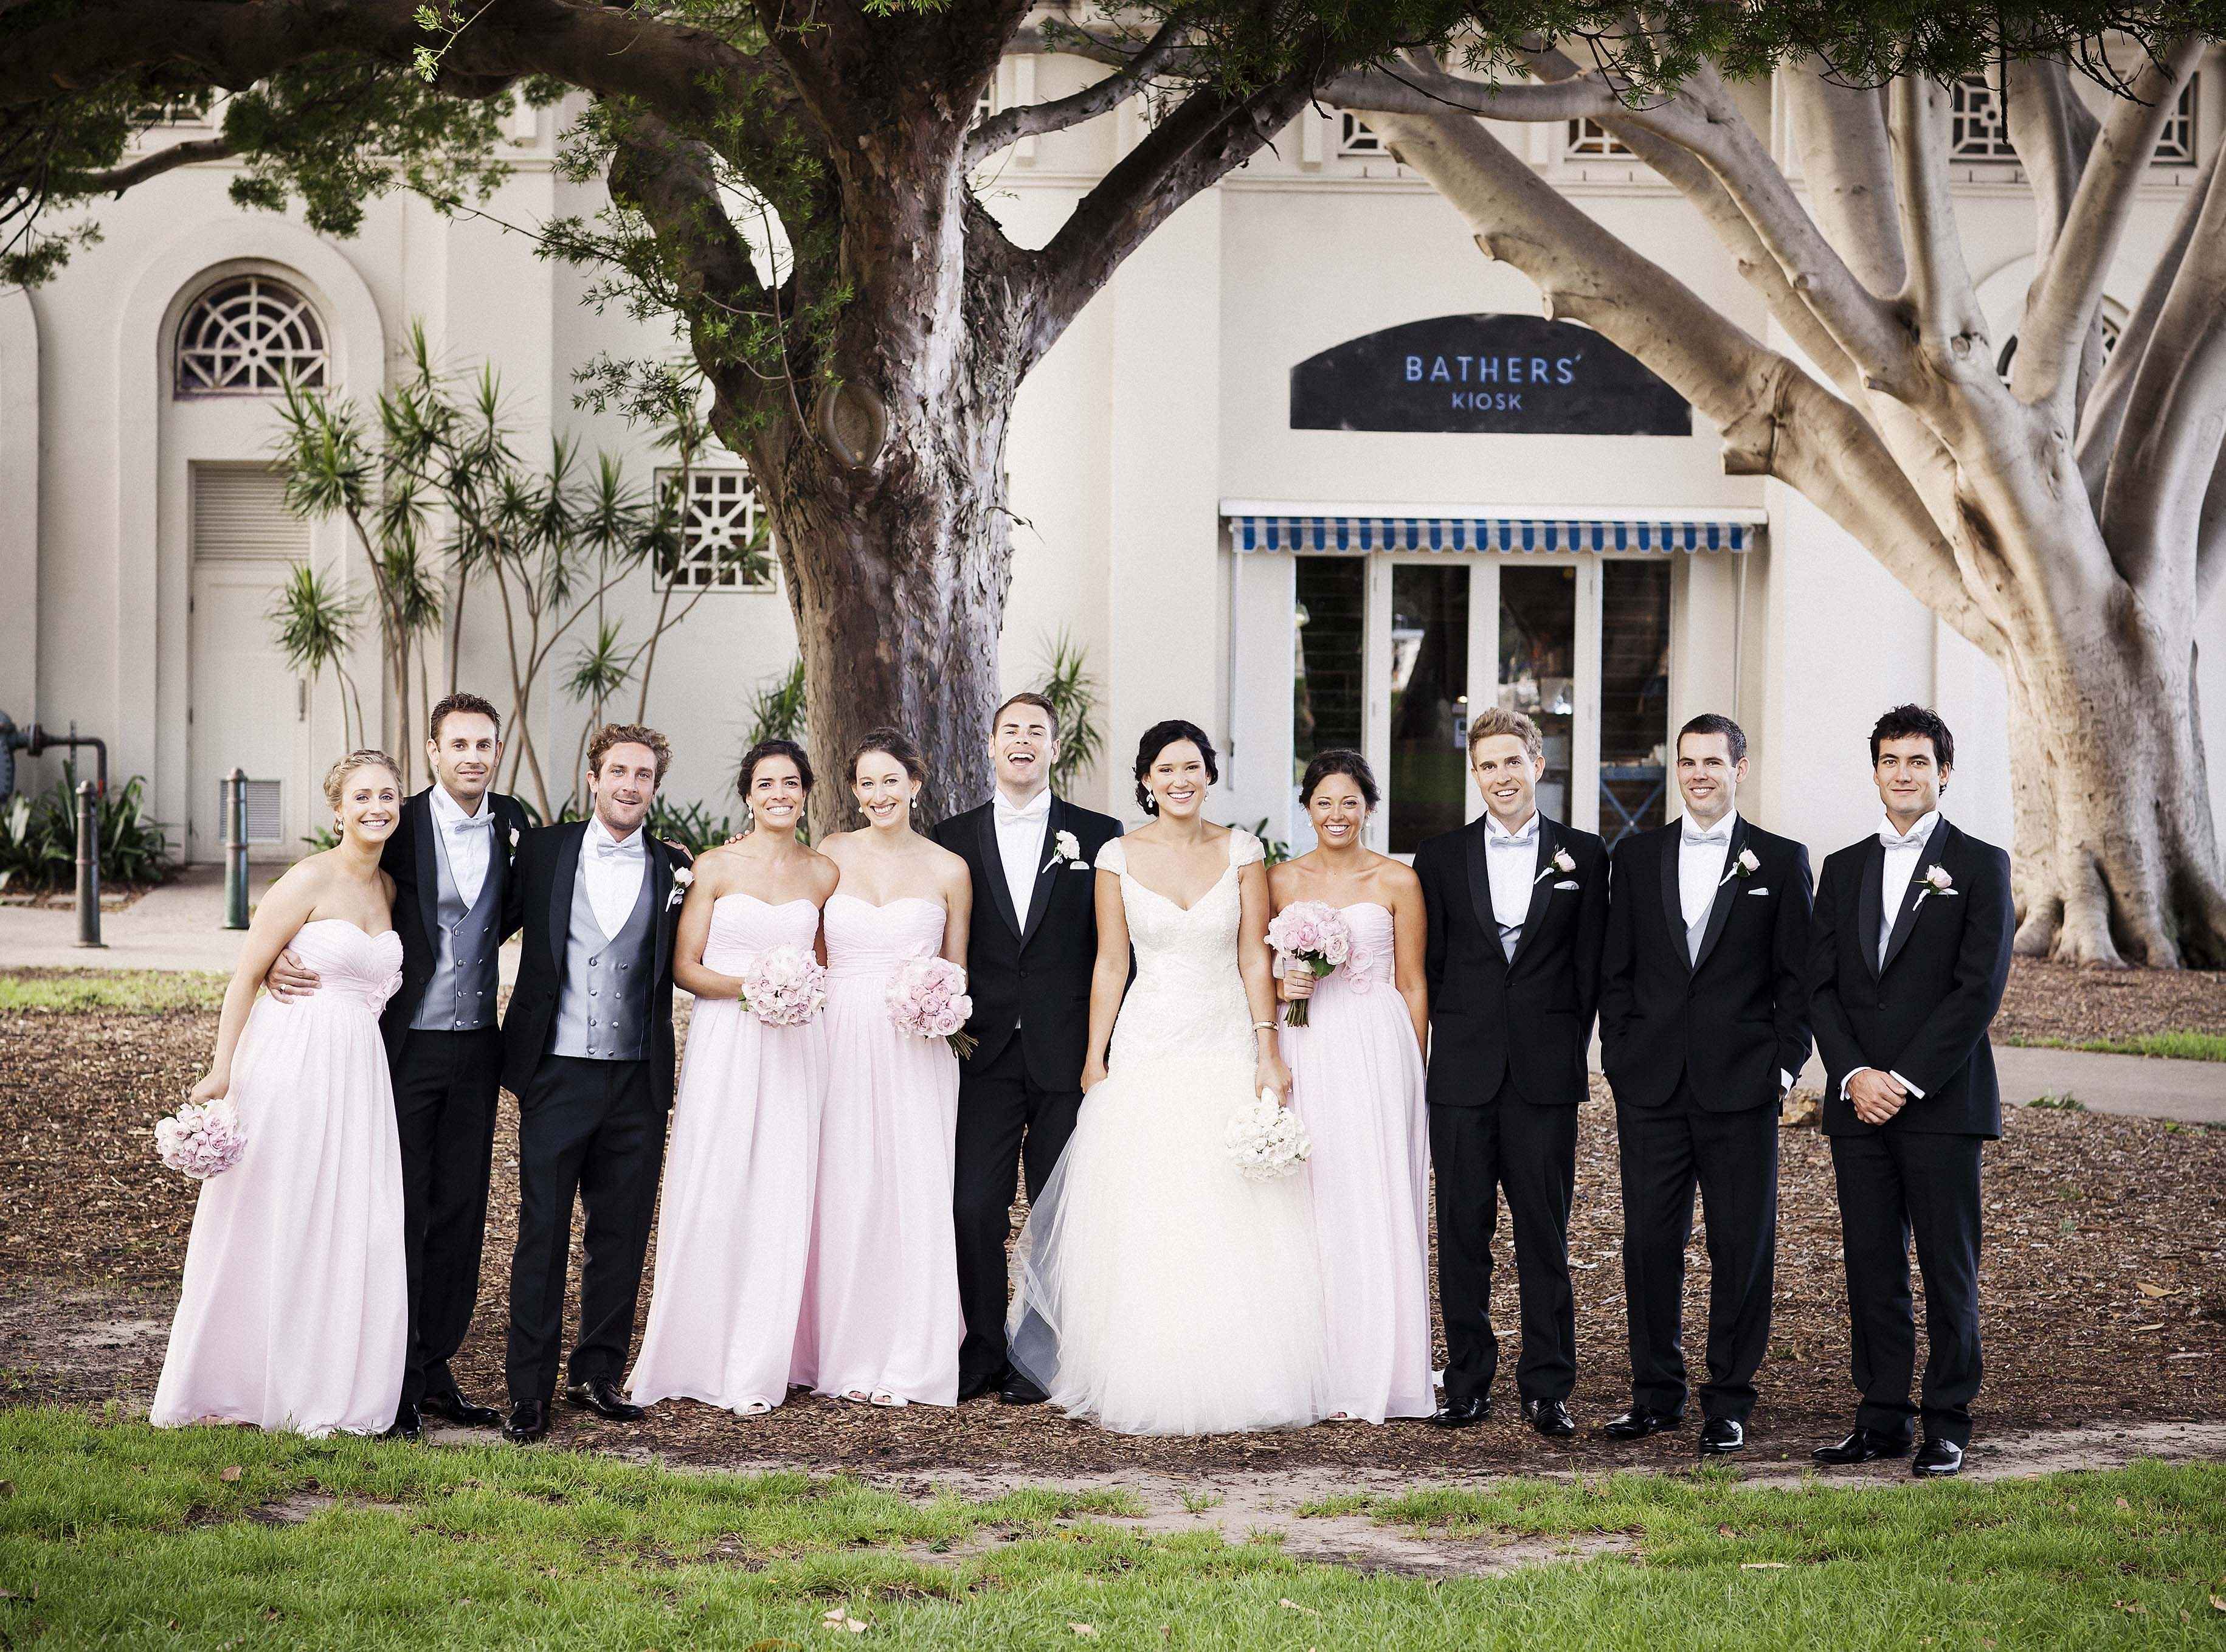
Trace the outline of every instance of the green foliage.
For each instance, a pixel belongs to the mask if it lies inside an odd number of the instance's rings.
[[[2008,1042],[2024,1045],[2075,1049],[2103,1053],[2189,1060],[2226,1061],[2226,1034],[2198,1029],[2178,1029],[2123,1038],[2098,1038],[2081,1039],[2016,1038]]]
[[[1292,858],[1290,843],[1269,836],[1268,817],[1262,816],[1248,829],[1262,843],[1264,864],[1271,867]]]
[[[362,608],[359,599],[346,598],[306,562],[295,566],[276,595],[269,614],[278,645],[294,671],[314,679],[330,670],[342,689],[343,740],[349,749],[360,749],[366,742],[360,697],[346,667]]]
[[[2085,1111],[2085,1104],[2075,1096],[2067,1091],[2045,1093],[2033,1098],[2028,1104],[2032,1108],[2048,1110]]]
[[[42,795],[18,793],[0,803],[0,888],[43,890],[71,887],[75,879],[77,806],[75,767],[66,764],[63,777]],[[143,809],[144,777],[135,776],[97,803],[102,884],[145,886],[162,882],[171,873],[166,833]]]
[[[754,691],[749,705],[749,728],[745,742],[745,750],[771,738],[803,741],[807,726],[804,665],[800,658],[782,675],[766,679]]]
[[[213,1012],[219,1009],[229,977],[215,971],[41,969],[0,972],[0,1013],[117,1013],[149,1014],[179,1012]]]
[[[1097,720],[1098,689],[1095,677],[1088,670],[1087,650],[1063,629],[1049,643],[1040,691],[1053,705],[1059,728],[1059,748],[1051,770],[1051,789],[1065,796],[1082,772],[1097,761],[1103,748],[1103,732]]]
[[[660,795],[652,806],[646,827],[654,836],[685,848],[694,855],[724,842],[735,835],[740,828],[729,816],[713,816],[708,805],[699,801],[677,806]]]

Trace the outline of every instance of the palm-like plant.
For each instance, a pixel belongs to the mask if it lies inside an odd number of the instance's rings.
[[[358,749],[366,742],[360,696],[346,665],[360,613],[360,603],[344,597],[308,563],[296,564],[277,594],[269,613],[278,644],[293,670],[315,680],[328,670],[335,675],[342,694],[343,735],[349,750]]]
[[[1097,685],[1088,668],[1087,650],[1064,628],[1049,642],[1041,692],[1053,704],[1059,731],[1057,753],[1052,765],[1051,781],[1053,791],[1064,796],[1084,770],[1094,765],[1103,748],[1103,733],[1097,721]]]

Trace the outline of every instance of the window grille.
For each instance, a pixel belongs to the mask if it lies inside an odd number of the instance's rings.
[[[1385,155],[1387,151],[1382,138],[1358,117],[1349,111],[1341,111],[1339,154],[1343,156],[1375,156]]]
[[[2017,158],[2007,133],[2005,111],[2000,96],[1983,73],[1961,76],[1951,91],[1949,158],[1961,162],[2013,161]]]
[[[289,378],[305,387],[321,390],[327,384],[328,352],[321,325],[304,296],[267,276],[248,276],[221,282],[200,295],[188,311],[178,336],[174,385],[179,396],[277,394]]]
[[[1571,159],[1593,158],[1635,158],[1634,153],[1601,123],[1593,118],[1578,118],[1568,122],[1565,155]]]
[[[680,535],[677,555],[659,569],[667,587],[682,590],[770,591],[778,588],[769,526],[760,510],[752,476],[741,467],[695,467],[685,473],[688,496],[680,505]],[[677,492],[684,474],[677,469],[658,472],[659,487]]]
[[[2166,122],[2153,155],[2154,162],[2160,165],[2193,165],[2197,160],[2197,91],[2200,78],[2190,76]]]
[[[205,88],[137,105],[131,112],[133,124],[144,127],[171,125],[206,125],[212,101],[211,93]]]

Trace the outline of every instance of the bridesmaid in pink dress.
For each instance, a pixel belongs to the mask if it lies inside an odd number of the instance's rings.
[[[972,893],[964,861],[913,829],[911,817],[925,771],[908,742],[893,729],[871,733],[851,759],[850,779],[867,827],[830,837],[822,847],[841,868],[841,884],[824,909],[830,981],[826,1020],[829,1067],[810,1267],[792,1375],[822,1393],[878,1405],[956,1404],[963,1318],[957,1291],[952,1184],[959,1071],[948,1042],[899,1031],[885,1000],[894,970],[910,959],[937,955],[964,965]]]
[[[228,1096],[238,1110],[246,1145],[238,1163],[202,1185],[189,1240],[181,1295],[149,1420],[162,1427],[214,1420],[314,1434],[381,1433],[395,1420],[409,1331],[398,1131],[378,1015],[401,980],[402,945],[389,919],[394,886],[378,868],[382,846],[400,819],[403,787],[392,760],[378,752],[356,752],[333,768],[325,785],[341,842],[286,871],[259,903],[226,996],[209,1072],[190,1092],[195,1102]],[[266,972],[289,945],[323,978],[318,993],[289,1001],[256,994]]]
[[[675,983],[695,996],[667,1159],[652,1298],[643,1343],[628,1383],[638,1405],[675,1397],[696,1400],[746,1416],[762,1414],[785,1401],[803,1298],[827,1071],[824,1018],[798,1026],[766,1026],[743,1006],[741,975],[759,955],[781,946],[816,951],[823,906],[839,877],[834,862],[797,840],[813,776],[806,753],[793,742],[779,739],[757,745],[743,759],[739,788],[751,814],[747,836],[700,855],[677,928]]]
[[[1313,759],[1301,785],[1318,847],[1271,870],[1270,895],[1275,910],[1302,900],[1339,907],[1353,938],[1350,960],[1326,978],[1294,971],[1278,988],[1283,1000],[1311,999],[1310,1025],[1281,1029],[1281,1051],[1293,1077],[1292,1104],[1306,1121],[1315,1146],[1309,1163],[1328,1331],[1331,1420],[1428,1416],[1434,1409],[1428,1264],[1428,1121],[1423,1094],[1428,1010],[1424,971],[1425,919],[1420,884],[1409,867],[1366,848],[1362,836],[1378,794],[1370,768],[1358,753],[1331,750]]]

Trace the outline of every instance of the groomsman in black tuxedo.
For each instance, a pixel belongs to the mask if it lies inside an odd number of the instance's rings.
[[[544,1437],[557,1376],[572,1214],[576,1195],[585,1211],[582,1312],[564,1394],[573,1403],[618,1421],[642,1416],[618,1386],[630,1347],[673,1092],[676,1047],[671,1019],[673,920],[692,874],[687,852],[653,838],[644,825],[671,756],[664,735],[645,727],[612,724],[596,733],[587,751],[591,817],[527,832],[516,850],[512,892],[524,933],[519,974],[503,1026],[504,1084],[519,1097],[519,1217],[512,1266],[506,1371],[512,1407],[505,1433],[520,1443]]]
[[[466,1426],[496,1426],[503,1413],[464,1396],[449,1368],[470,1325],[478,1294],[502,1052],[496,1016],[499,945],[511,931],[505,918],[512,847],[528,822],[515,799],[491,790],[502,750],[498,712],[485,698],[459,692],[432,708],[426,751],[435,783],[406,800],[380,863],[397,886],[392,917],[404,949],[403,981],[380,1017],[394,1094],[403,1170],[410,1333],[403,1387],[391,1434],[416,1440],[426,1411]],[[315,991],[318,979],[288,950],[273,968],[268,983],[280,998]]]
[[[1915,1421],[1923,1426],[1911,1471],[1920,1477],[1954,1475],[1961,1470],[1981,1370],[1977,1278],[1981,1221],[1981,1146],[2000,1134],[2000,1096],[1988,1036],[2010,971],[2014,923],[2008,856],[1945,821],[1937,808],[1955,760],[1951,733],[1931,709],[1904,704],[1882,715],[1869,737],[1873,774],[1886,813],[1878,832],[1826,859],[1817,890],[1811,952],[1812,1020],[1828,1077],[1823,1118],[1837,1179],[1852,1324],[1852,1377],[1861,1395],[1852,1433],[1813,1452],[1819,1463],[1849,1464],[1908,1453]],[[1929,1354],[1918,1405],[1911,1404],[1915,1333],[1907,1252],[1912,1234],[1926,1292]]]
[[[1030,1200],[1037,1198],[1074,1128],[1082,1097],[1079,1081],[1086,1048],[1089,996],[1097,948],[1092,867],[1101,845],[1122,833],[1120,822],[1053,796],[1049,779],[1059,734],[1054,706],[1040,695],[1021,692],[997,708],[991,734],[997,789],[989,803],[943,821],[932,830],[935,842],[965,858],[977,898],[986,890],[995,919],[976,918],[970,932],[967,965],[975,1013],[966,1030],[978,1043],[962,1069],[955,1156],[954,1206],[961,1299],[967,1325],[960,1353],[960,1401],[995,1388],[1007,1404],[1040,1403],[1046,1395],[1008,1363],[1005,1332],[1008,1292],[1007,1252],[1018,1165]]]
[[[1624,1264],[1632,1379],[1631,1408],[1604,1426],[1609,1438],[1631,1440],[1681,1426],[1689,1391],[1682,1343],[1682,1287],[1696,1185],[1704,1201],[1711,1278],[1700,1451],[1708,1456],[1741,1451],[1770,1324],[1775,1251],[1779,1106],[1810,1052],[1807,982],[1812,889],[1805,847],[1752,825],[1735,808],[1735,789],[1746,772],[1746,736],[1732,719],[1711,713],[1692,719],[1678,734],[1675,767],[1685,808],[1682,820],[1625,838],[1615,848],[1600,1009],[1604,1067],[1616,1099],[1624,1219]]]
[[[1609,862],[1600,838],[1542,816],[1534,800],[1543,756],[1541,730],[1523,714],[1491,707],[1470,722],[1470,768],[1487,811],[1479,821],[1421,843],[1414,863],[1425,898],[1431,1042],[1426,1093],[1435,1182],[1441,1295],[1448,1357],[1445,1401],[1431,1420],[1441,1426],[1464,1427],[1485,1420],[1498,1351],[1488,1311],[1498,1195],[1504,1189],[1510,1213],[1523,1322],[1517,1386],[1524,1416],[1542,1435],[1563,1439],[1576,1432],[1566,1403],[1574,1382],[1574,1317],[1566,1241],[1574,1192],[1577,1108],[1587,1093],[1587,1057],[1609,904]]]

